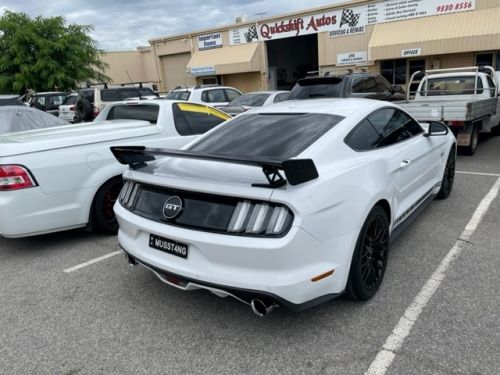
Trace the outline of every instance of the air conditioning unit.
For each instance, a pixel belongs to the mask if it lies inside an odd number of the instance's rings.
[[[240,16],[236,16],[235,21],[235,23],[243,23],[247,21],[247,17],[244,15]]]

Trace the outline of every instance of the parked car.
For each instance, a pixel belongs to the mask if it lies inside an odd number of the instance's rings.
[[[207,104],[213,106],[221,106],[226,105],[242,95],[241,91],[231,87],[215,85],[200,85],[202,86],[186,87],[179,87],[169,92],[165,97],[165,99],[174,100],[183,100],[196,103]]]
[[[345,293],[354,300],[367,300],[376,293],[382,282],[387,263],[390,238],[397,236],[423,206],[435,197],[446,198],[452,190],[456,154],[455,139],[445,124],[434,122],[422,126],[394,104],[367,99],[318,99],[314,100],[284,102],[255,109],[237,116],[204,135],[181,150],[114,147],[113,151],[119,162],[131,165],[124,175],[125,184],[114,209],[120,226],[118,239],[131,264],[141,264],[150,269],[164,282],[183,290],[206,289],[220,296],[231,296],[250,305],[257,315],[266,315],[275,305],[283,305],[293,310],[301,310]]]
[[[117,162],[110,151],[110,146],[128,144],[144,144],[150,147],[165,147],[178,148],[207,130],[226,120],[229,116],[215,109],[203,105],[173,101],[161,101],[157,100],[120,103],[105,108],[101,114],[104,121],[87,124],[77,124],[60,127],[0,136],[0,237],[22,237],[82,227],[87,227],[115,233],[118,226],[112,209],[122,185],[122,174],[125,167]],[[52,116],[56,122],[60,120]]]
[[[388,101],[393,101],[404,100],[406,97],[403,88],[398,85],[393,86],[383,77],[379,74],[362,72],[340,75],[312,76],[299,79],[290,92],[289,100],[300,99],[323,98],[327,97],[334,98],[347,98],[351,97],[372,99]]]
[[[246,93],[240,96],[225,106],[219,106],[217,107],[232,116],[235,116],[248,110],[256,107],[260,107],[287,100],[290,92],[288,91],[261,91],[257,92]]]
[[[136,87],[124,86],[125,87],[105,88],[88,88],[79,90],[77,99],[75,105],[75,122],[88,121],[93,121],[97,116],[107,105],[126,100],[149,99],[156,98],[156,94],[149,88],[145,87],[140,88]]]
[[[457,138],[457,143],[468,155],[473,155],[477,149],[479,138],[479,133],[500,133],[500,105],[498,79],[497,74],[492,67],[468,67],[460,68],[432,70],[425,72],[415,72],[409,81],[411,86],[415,77],[419,76],[420,82],[412,101],[408,95],[407,100],[398,104],[420,121],[443,121],[451,128]]]
[[[70,122],[74,122],[75,112],[75,106],[78,95],[77,93],[71,93],[64,99],[62,103],[59,107],[59,118],[66,121]]]
[[[54,127],[58,127],[64,125],[69,125],[69,123],[52,115],[34,108],[28,107],[23,104],[15,104],[17,105],[0,106],[0,136],[9,133],[25,132],[25,131],[41,129]],[[2,152],[3,144],[0,147],[0,153]]]
[[[10,106],[14,105],[21,106],[25,106],[25,103],[20,99],[18,95],[0,95],[0,106]]]
[[[59,104],[60,106],[68,93],[64,92],[40,92],[33,95],[29,101],[29,105],[38,109],[44,111],[58,117]]]

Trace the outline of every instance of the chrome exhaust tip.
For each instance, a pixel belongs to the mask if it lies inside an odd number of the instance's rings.
[[[252,310],[256,315],[260,317],[264,317],[273,311],[273,310],[276,306],[275,304],[271,303],[268,304],[263,301],[259,299],[253,299],[250,301],[250,305]]]

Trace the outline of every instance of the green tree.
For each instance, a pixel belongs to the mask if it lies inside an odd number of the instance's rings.
[[[7,93],[17,93],[25,89],[32,89],[36,91],[59,90],[68,90],[76,88],[79,83],[86,82],[110,82],[110,78],[102,73],[108,65],[100,60],[104,51],[97,48],[97,44],[88,34],[93,30],[92,26],[71,24],[67,26],[65,19],[60,16],[45,18],[41,16],[31,19],[27,14],[5,11],[0,18],[0,92]]]

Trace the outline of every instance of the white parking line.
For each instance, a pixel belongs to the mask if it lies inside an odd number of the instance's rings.
[[[364,375],[383,375],[390,366],[402,345],[422,311],[438,288],[442,282],[448,269],[452,263],[460,254],[467,241],[471,238],[494,199],[497,197],[500,187],[500,178],[498,178],[491,189],[482,200],[476,209],[472,217],[459,238],[417,295],[411,304],[407,309],[375,358]]]
[[[80,264],[66,269],[63,271],[66,273],[70,273],[96,263],[114,256],[122,253],[123,252],[119,250],[119,251],[112,252],[102,256]]]
[[[490,173],[477,172],[463,171],[456,171],[455,173],[461,174],[478,175],[483,176],[487,176],[500,177],[500,174]]]

